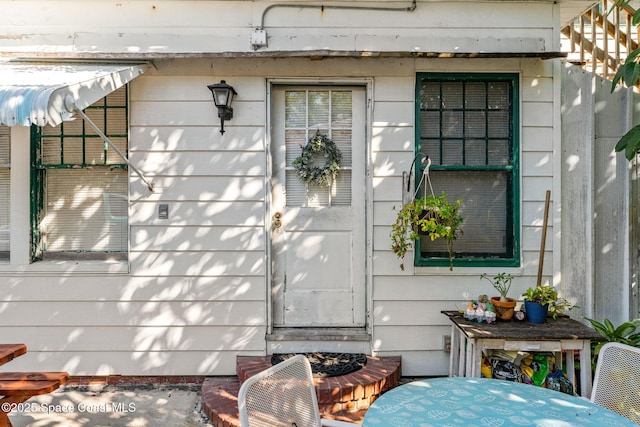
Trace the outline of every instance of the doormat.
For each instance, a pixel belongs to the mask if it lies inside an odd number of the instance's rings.
[[[319,378],[339,376],[348,374],[359,370],[366,365],[367,359],[366,354],[356,353],[336,353],[314,352],[312,353],[301,353],[309,360],[314,377]],[[296,355],[296,353],[277,353],[272,355],[271,360],[272,366]]]

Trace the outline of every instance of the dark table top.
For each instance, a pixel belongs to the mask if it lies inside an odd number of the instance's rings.
[[[515,320],[505,321],[499,320],[493,324],[482,323],[466,320],[460,311],[442,311],[449,319],[459,327],[468,338],[475,339],[488,339],[537,340],[547,341],[572,339],[579,340],[604,340],[601,335],[593,329],[581,323],[566,316],[561,316],[556,319],[549,318],[546,323],[540,324]]]

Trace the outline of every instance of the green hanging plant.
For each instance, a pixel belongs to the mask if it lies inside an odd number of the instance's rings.
[[[463,219],[460,213],[461,200],[451,203],[444,192],[440,196],[430,195],[415,199],[401,208],[398,213],[390,235],[392,242],[392,250],[399,259],[403,259],[408,251],[419,237],[420,232],[425,233],[433,241],[441,238],[446,240],[450,263],[449,269],[453,271],[453,261],[454,255],[453,242],[462,232],[460,227]],[[404,271],[404,262],[400,266]]]

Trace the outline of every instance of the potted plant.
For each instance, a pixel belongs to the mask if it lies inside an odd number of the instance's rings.
[[[572,304],[567,300],[563,298],[559,298],[557,291],[554,287],[539,285],[537,286],[528,288],[523,294],[526,314],[529,321],[533,323],[545,323],[548,313],[555,319],[566,310],[570,310],[576,306]]]
[[[420,232],[427,234],[432,241],[441,238],[446,240],[450,263],[450,270],[453,270],[453,242],[461,231],[460,226],[463,220],[460,214],[460,207],[461,201],[450,202],[444,191],[440,196],[430,195],[423,197],[417,198],[403,206],[398,212],[391,231],[392,249],[399,259],[403,259],[407,252],[419,237]],[[399,266],[404,270],[404,263]]]
[[[507,296],[509,290],[513,279],[513,275],[502,272],[498,274],[492,278],[491,278],[485,273],[480,276],[480,278],[489,281],[495,289],[499,292],[499,296],[491,297],[491,303],[493,304],[497,318],[504,320],[509,320],[512,318],[517,301],[514,299]]]
[[[599,353],[602,346],[609,342],[615,342],[625,344],[634,347],[640,347],[640,334],[637,330],[640,325],[640,319],[634,319],[622,323],[617,327],[606,317],[602,323],[590,318],[582,317],[586,320],[590,322],[594,330],[602,335],[603,339],[599,341],[594,340],[591,342],[592,358],[592,369],[595,373]]]

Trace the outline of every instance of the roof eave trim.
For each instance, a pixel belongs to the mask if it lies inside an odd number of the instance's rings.
[[[36,59],[43,59],[55,61],[62,60],[85,60],[106,61],[107,56],[111,61],[148,61],[165,59],[200,58],[285,58],[289,57],[296,58],[340,57],[359,58],[403,58],[419,57],[430,58],[537,58],[546,59],[563,58],[567,56],[567,52],[547,51],[521,52],[446,52],[424,51],[356,51],[321,49],[307,50],[285,51],[280,50],[201,52],[180,52],[164,53],[154,52],[133,54],[127,53],[115,53],[103,54],[80,52],[76,54],[67,54],[63,59],[56,54],[40,56]],[[0,53],[1,58],[8,53]]]

